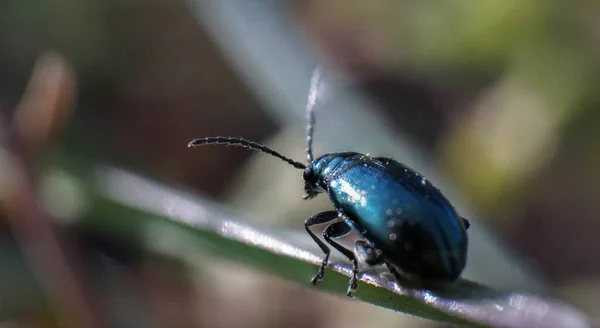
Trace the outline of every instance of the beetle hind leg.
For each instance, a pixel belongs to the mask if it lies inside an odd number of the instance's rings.
[[[470,226],[471,225],[469,221],[463,217],[459,218],[461,219],[465,228],[465,230],[468,230]]]
[[[371,246],[365,241],[361,240],[357,240],[355,243],[355,248],[356,252],[361,260],[366,263],[370,266],[380,265],[384,263],[383,253],[381,250]]]

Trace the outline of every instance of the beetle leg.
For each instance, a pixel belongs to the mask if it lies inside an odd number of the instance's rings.
[[[339,235],[339,231],[345,231],[349,225],[345,222],[341,221],[330,224],[323,232],[323,236],[326,241],[350,260],[352,261],[353,267],[352,276],[349,282],[347,292],[347,296],[352,297],[357,288],[358,263],[354,254],[352,251],[344,247],[331,239],[332,236]]]
[[[352,228],[344,221],[340,221],[338,222],[333,223],[329,226],[331,226],[329,236],[331,238],[340,238],[348,235],[352,230]]]
[[[312,278],[311,283],[315,285],[322,281],[324,273],[325,268],[328,263],[330,252],[330,248],[312,232],[309,228],[311,226],[331,222],[338,219],[338,213],[335,211],[324,211],[326,212],[321,212],[314,215],[305,220],[305,228],[307,232],[310,236],[317,244],[322,250],[325,254],[320,267],[316,275]]]
[[[381,250],[371,246],[365,241],[361,240],[357,240],[355,243],[356,252],[361,259],[366,263],[371,266],[380,265],[384,263],[383,254]]]

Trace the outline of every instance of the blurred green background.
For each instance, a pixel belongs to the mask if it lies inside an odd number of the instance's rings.
[[[247,269],[243,265],[211,258],[191,262],[143,247],[136,240],[148,236],[122,236],[98,219],[91,225],[59,204],[74,196],[61,193],[66,189],[51,183],[58,166],[66,175],[85,176],[88,168],[102,164],[120,167],[265,217],[261,224],[302,229],[302,219],[330,205],[324,198],[310,204],[303,202],[301,176],[281,163],[241,149],[220,147],[191,151],[184,146],[194,137],[218,135],[242,136],[265,143],[298,160],[303,160],[304,126],[293,126],[269,109],[280,94],[277,88],[262,96],[242,72],[254,73],[232,58],[260,58],[260,53],[234,53],[221,46],[239,26],[235,20],[214,22],[205,17],[220,18],[218,1],[90,0],[23,1],[9,0],[0,3],[0,109],[4,116],[0,166],[4,172],[0,186],[3,214],[0,223],[0,278],[24,280],[2,282],[0,310],[7,327],[53,327],[67,325],[69,313],[55,313],[52,294],[43,302],[26,280],[31,275],[44,286],[44,264],[35,266],[36,247],[48,242],[47,234],[61,243],[71,271],[85,280],[66,283],[65,290],[85,290],[93,312],[113,327],[364,327],[376,320],[378,327],[434,327],[438,324],[320,293]],[[597,91],[600,74],[600,5],[594,1],[489,0],[427,1],[266,0],[228,3],[232,6],[249,6],[265,15],[281,15],[300,37],[288,42],[306,45],[306,52],[337,67],[349,80],[351,89],[367,97],[402,140],[410,142],[478,214],[471,222],[489,227],[512,252],[540,271],[552,293],[581,308],[600,323],[600,203],[596,198],[600,193],[600,97]],[[32,219],[25,225],[16,217],[48,216],[59,228],[44,230]],[[13,173],[9,158],[17,158],[30,181]],[[27,195],[39,198],[40,212],[27,212]],[[270,35],[256,35],[243,41],[256,44]],[[343,128],[344,116],[339,125],[317,124],[317,129]],[[302,107],[307,89],[301,90],[294,106]],[[484,267],[495,258],[469,259]],[[317,152],[329,151],[316,134]],[[394,157],[410,165],[412,160],[397,154],[380,154]],[[252,22],[269,30],[268,22],[255,18]],[[23,255],[30,260],[25,265],[18,259]],[[24,180],[34,189],[19,187]],[[308,88],[308,80],[294,82]]]

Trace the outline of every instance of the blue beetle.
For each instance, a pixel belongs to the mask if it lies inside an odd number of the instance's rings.
[[[330,248],[309,228],[314,225],[328,224],[322,233],[325,242],[339,251],[353,263],[353,273],[348,285],[347,294],[351,298],[357,288],[358,262],[356,255],[369,265],[385,264],[397,279],[415,279],[423,281],[456,281],[465,267],[468,240],[466,232],[470,225],[467,220],[459,216],[448,200],[425,177],[403,164],[391,158],[377,157],[353,152],[331,153],[313,159],[312,142],[316,96],[321,77],[318,67],[313,77],[307,109],[307,152],[308,166],[292,160],[265,146],[242,138],[232,137],[208,137],[196,139],[189,143],[188,147],[215,144],[231,145],[264,152],[281,159],[298,169],[304,169],[305,193],[304,199],[310,199],[321,193],[327,193],[335,210],[320,212],[305,220],[305,229],[325,254],[318,271],[311,281],[314,286],[321,281],[329,259]],[[333,240],[346,235],[353,230],[362,238],[355,243],[356,253]]]

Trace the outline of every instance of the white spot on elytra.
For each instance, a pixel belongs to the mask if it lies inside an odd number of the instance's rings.
[[[397,235],[395,233],[391,233],[389,236],[389,238],[391,241],[395,241],[397,239]]]
[[[392,209],[387,209],[386,211],[386,215],[389,216],[391,216],[393,212]]]
[[[402,208],[397,208],[396,210],[396,214],[399,215],[403,212]]]

